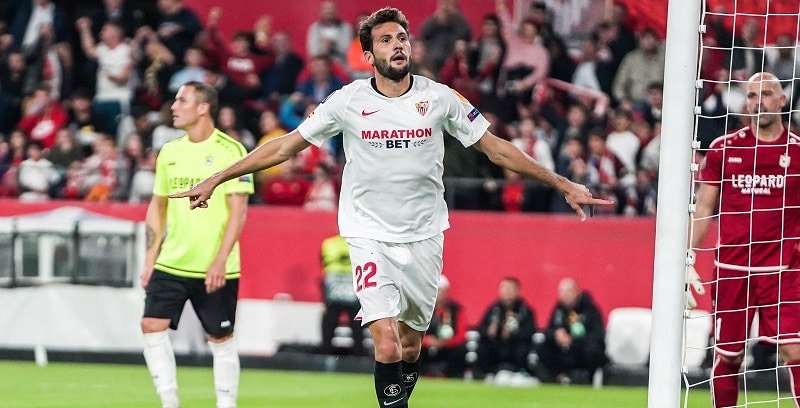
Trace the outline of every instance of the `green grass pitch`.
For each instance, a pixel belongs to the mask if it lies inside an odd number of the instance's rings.
[[[44,367],[38,367],[32,362],[0,361],[0,407],[11,408],[26,407],[94,407],[113,408],[156,407],[160,405],[145,366],[129,365],[64,363],[52,363]],[[509,388],[492,386],[483,383],[429,378],[422,378],[411,400],[411,407],[440,408],[550,408],[576,408],[593,407],[600,408],[647,407],[647,389],[633,387],[605,387],[598,389],[581,386],[544,385],[536,388]],[[315,408],[321,407],[372,408],[376,406],[371,375],[243,369],[241,377],[239,396],[239,407]],[[209,367],[178,367],[179,393],[183,407],[213,407],[215,403],[212,372]],[[762,403],[755,402],[774,398],[774,394],[749,394],[748,407],[791,407],[790,401]],[[705,390],[691,390],[688,407],[709,407],[709,393]]]

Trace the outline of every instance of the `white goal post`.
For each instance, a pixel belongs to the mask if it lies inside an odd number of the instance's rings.
[[[662,407],[675,408],[680,406],[681,394],[682,335],[684,306],[684,272],[686,265],[687,233],[689,222],[688,210],[691,184],[692,146],[694,127],[694,108],[696,104],[696,83],[697,79],[701,6],[701,0],[668,0],[668,10],[665,58],[664,99],[658,192],[653,293],[653,321],[651,336],[648,400],[648,407]]]

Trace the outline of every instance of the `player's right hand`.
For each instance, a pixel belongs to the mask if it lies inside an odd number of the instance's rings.
[[[685,290],[686,292],[685,296],[686,302],[685,306],[687,310],[691,310],[697,307],[697,302],[693,293],[694,291],[697,295],[701,295],[705,294],[705,289],[701,280],[694,266],[694,261],[696,257],[694,250],[689,250],[688,258],[689,257],[691,261],[687,262]]]
[[[140,283],[142,287],[142,288],[146,288],[148,284],[153,272],[153,268],[151,267],[144,267],[140,275]]]
[[[180,193],[170,194],[168,198],[179,198],[188,197],[190,201],[190,209],[194,209],[198,207],[203,208],[207,208],[208,206],[207,200],[210,198],[217,184],[209,177],[196,184],[190,189]]]

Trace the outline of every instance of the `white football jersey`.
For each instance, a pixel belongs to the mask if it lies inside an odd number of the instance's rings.
[[[395,243],[412,242],[430,238],[447,229],[449,224],[442,179],[444,150],[443,131],[455,137],[467,148],[482,138],[490,123],[462,96],[447,86],[420,76],[412,76],[411,88],[403,95],[392,98],[382,95],[373,86],[370,79],[356,80],[330,95],[297,129],[309,143],[319,146],[327,139],[342,132],[346,162],[343,173],[338,217],[340,234],[345,237],[359,237]]]

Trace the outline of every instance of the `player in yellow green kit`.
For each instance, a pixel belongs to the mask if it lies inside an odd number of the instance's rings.
[[[202,214],[190,211],[186,206],[168,200],[167,195],[182,191],[244,157],[246,152],[242,145],[214,127],[213,118],[218,107],[216,90],[201,82],[189,82],[180,88],[172,107],[175,128],[185,130],[187,134],[165,145],[158,155],[153,196],[146,214],[147,250],[140,283],[146,290],[145,308],[141,324],[145,342],[145,359],[164,408],[179,407],[174,353],[167,333],[169,328],[176,329],[186,301],[190,300],[206,333],[213,357],[213,368],[218,408],[235,407],[240,367],[233,334],[237,302],[240,265],[238,240],[246,218],[248,195],[254,191],[251,174],[223,183],[221,193],[210,200],[218,203],[210,209],[211,214]]]

